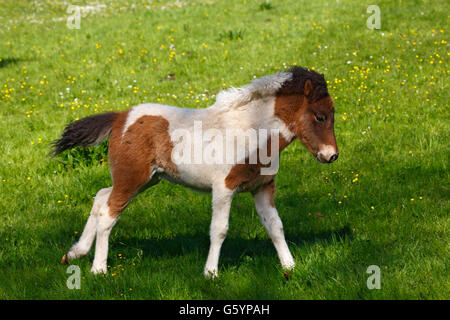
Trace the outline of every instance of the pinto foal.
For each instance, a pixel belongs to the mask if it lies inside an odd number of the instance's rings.
[[[194,129],[194,122],[200,121],[204,129],[214,129],[218,136],[227,129],[254,130],[277,130],[279,134],[277,155],[297,137],[320,162],[329,163],[337,159],[338,153],[334,132],[334,107],[323,75],[298,67],[294,67],[289,71],[257,79],[242,88],[233,88],[219,93],[213,106],[203,109],[190,109],[154,104],[142,104],[120,113],[108,113],[87,117],[70,124],[66,127],[60,139],[54,142],[54,155],[74,147],[95,145],[109,137],[109,160],[113,186],[98,191],[89,217],[81,237],[62,258],[63,263],[87,254],[96,236],[95,257],[91,271],[96,274],[107,272],[108,239],[111,230],[129,201],[140,192],[164,179],[202,191],[212,192],[212,219],[210,229],[210,248],[204,271],[205,276],[217,277],[220,250],[227,233],[230,208],[233,197],[237,192],[251,192],[260,218],[272,240],[284,269],[292,269],[295,263],[286,243],[282,224],[274,204],[275,184],[274,180],[275,174],[262,174],[263,165],[258,157],[257,163],[250,163],[247,158],[256,150],[246,150],[245,161],[221,163],[176,163],[173,159],[174,149],[189,143],[184,139],[174,139],[175,130],[182,129],[190,134]],[[193,151],[199,141],[194,139],[186,148]],[[266,146],[272,145],[271,137],[267,139]],[[202,145],[201,153],[208,146],[207,142]]]

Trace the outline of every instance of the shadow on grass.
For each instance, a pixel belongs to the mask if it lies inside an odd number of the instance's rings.
[[[162,257],[176,257],[186,255],[195,252],[200,252],[205,254],[205,260],[210,244],[209,235],[205,233],[199,233],[191,235],[178,235],[168,239],[160,239],[118,238],[113,241],[124,248],[133,248],[142,250],[143,256],[147,259]],[[250,257],[265,257],[276,256],[275,249],[270,239],[253,239],[233,238],[227,237],[223,245],[220,258],[222,265],[229,266],[236,265],[241,258],[245,256]],[[297,246],[319,242],[331,243],[337,239],[344,239],[353,236],[350,227],[346,226],[339,229],[315,233],[287,234],[286,238],[289,245],[293,244]]]
[[[0,68],[3,68],[11,64],[15,64],[21,61],[25,61],[24,60],[16,58],[0,58]]]

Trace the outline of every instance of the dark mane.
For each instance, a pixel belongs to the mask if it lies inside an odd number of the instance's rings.
[[[296,66],[293,66],[288,72],[292,73],[292,78],[284,83],[280,89],[278,90],[277,95],[284,95],[299,94],[303,95],[304,91],[305,81],[309,79],[312,83],[314,90],[312,98],[311,98],[313,102],[329,96],[327,88],[327,84],[325,80],[324,75],[311,70]]]

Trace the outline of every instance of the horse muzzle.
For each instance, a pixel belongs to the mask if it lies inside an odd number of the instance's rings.
[[[331,163],[338,159],[339,153],[334,148],[330,147],[326,147],[320,151],[316,154],[316,158],[319,162],[324,163]]]

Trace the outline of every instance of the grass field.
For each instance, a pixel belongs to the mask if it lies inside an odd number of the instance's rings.
[[[0,5],[0,221],[0,299],[450,299],[449,258],[449,194],[450,116],[448,100],[449,58],[448,31],[450,6],[449,1],[274,1],[104,1],[100,3],[73,1],[6,1]],[[258,217],[249,194],[239,194],[233,202],[229,232],[219,261],[219,279],[206,280],[202,273],[209,247],[210,197],[164,181],[133,200],[110,235],[109,270],[107,276],[94,276],[89,272],[94,253],[72,262],[81,268],[81,290],[69,290],[65,284],[69,274],[59,260],[81,234],[97,190],[111,185],[105,143],[96,148],[71,150],[52,160],[48,155],[51,141],[58,138],[67,123],[91,114],[126,109],[141,102],[155,102],[199,109],[211,105],[220,89],[247,84],[254,78],[284,70],[294,64],[324,72],[336,109],[335,130],[340,151],[339,160],[330,165],[319,164],[297,140],[283,152],[277,182],[276,204],[284,225],[287,240],[297,265],[289,280],[284,277],[276,252]],[[79,29],[69,29],[66,24],[68,4],[84,6]],[[381,30],[370,30],[366,25],[368,5],[377,4],[381,10]],[[370,264],[381,268],[381,289],[368,290],[366,283]]]

